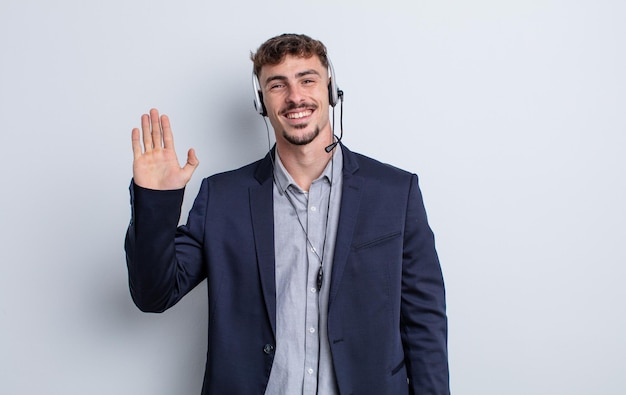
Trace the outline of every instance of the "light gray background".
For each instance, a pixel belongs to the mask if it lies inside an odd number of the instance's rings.
[[[265,128],[252,106],[249,52],[271,36],[284,32],[304,32],[327,43],[345,99],[345,143],[352,149],[418,173],[447,282],[449,312],[451,384],[454,394],[626,394],[625,242],[626,160],[626,2],[621,0],[331,1],[141,1],[1,0],[0,5],[0,109],[2,193],[0,197],[0,394],[93,394],[172,395],[200,393],[206,346],[207,306],[204,284],[164,315],[142,314],[133,306],[127,288],[123,237],[129,217],[128,186],[131,175],[130,131],[150,107],[158,107],[172,118],[179,157],[193,145],[202,162],[187,190],[184,213],[188,211],[202,177],[254,161],[268,150]]]

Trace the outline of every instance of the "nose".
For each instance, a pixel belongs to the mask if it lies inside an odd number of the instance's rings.
[[[293,103],[297,104],[305,101],[305,97],[303,94],[302,89],[299,85],[295,84],[289,86],[286,97],[286,102],[291,103]]]

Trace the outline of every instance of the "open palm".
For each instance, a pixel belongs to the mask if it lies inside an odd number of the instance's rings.
[[[171,190],[183,188],[188,182],[199,163],[193,148],[188,151],[186,165],[180,167],[174,147],[173,136],[169,119],[166,115],[159,116],[158,109],[151,109],[149,114],[141,115],[141,131],[137,128],[132,129],[133,167],[133,176],[135,184],[145,188],[159,190]]]

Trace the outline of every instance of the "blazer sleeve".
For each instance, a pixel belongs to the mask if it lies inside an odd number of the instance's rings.
[[[139,309],[145,312],[162,312],[175,304],[207,276],[202,251],[207,195],[206,179],[191,211],[186,225],[178,227],[184,193],[184,189],[177,190],[159,191],[143,188],[131,182],[130,190],[131,200],[131,220],[125,237],[125,246],[130,292],[134,302]]]
[[[440,265],[435,248],[434,236],[428,224],[417,176],[412,175],[407,208],[404,238],[402,277],[401,312],[401,331],[411,395],[449,395],[449,377],[447,347],[447,322],[444,283]]]

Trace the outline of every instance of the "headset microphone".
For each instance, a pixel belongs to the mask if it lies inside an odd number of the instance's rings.
[[[341,139],[339,138],[338,140],[331,144],[324,148],[327,153],[330,153],[336,146],[339,143]]]

